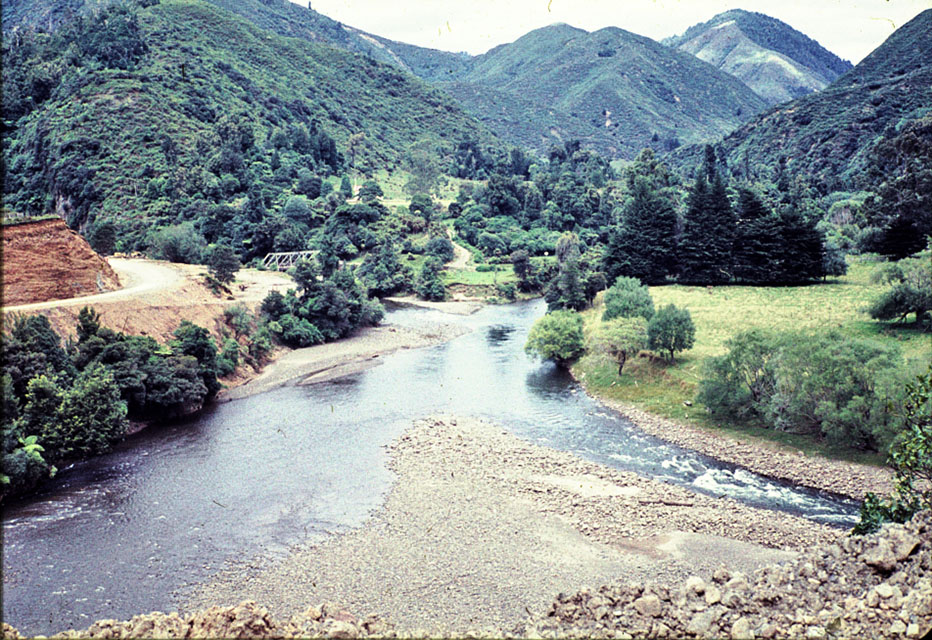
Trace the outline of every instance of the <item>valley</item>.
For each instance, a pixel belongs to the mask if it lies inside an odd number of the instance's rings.
[[[2,403],[0,470],[4,637],[328,637],[927,638],[932,632],[932,136],[932,10],[909,1],[875,8],[892,26],[881,38],[861,7],[801,12],[774,4],[771,16],[706,0],[669,15],[656,6],[596,12],[583,6],[570,24],[515,7],[491,12],[467,52],[426,49],[414,33],[432,20],[427,6],[404,2],[372,32],[289,0],[8,0],[3,7]],[[467,8],[450,6],[436,33],[449,44],[462,38]],[[519,35],[490,36],[505,19],[521,26]]]

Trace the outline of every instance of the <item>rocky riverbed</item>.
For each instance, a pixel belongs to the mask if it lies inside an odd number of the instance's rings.
[[[732,500],[713,498],[589,462],[574,455],[530,444],[491,424],[463,417],[420,420],[392,445],[390,467],[398,477],[383,506],[364,527],[313,546],[296,549],[282,561],[247,561],[221,575],[191,596],[191,609],[249,599],[263,603],[276,618],[285,619],[303,610],[311,602],[333,601],[352,611],[368,611],[390,624],[402,634],[457,635],[482,629],[499,631],[515,627],[533,613],[545,611],[555,594],[618,580],[662,579],[674,585],[696,572],[709,572],[724,564],[746,571],[793,557],[797,550],[834,540],[840,532],[787,514],[754,509]]]
[[[335,637],[387,636],[722,637],[925,637],[932,625],[932,518],[927,514],[906,526],[889,526],[879,535],[859,539],[787,514],[755,509],[727,499],[717,499],[613,469],[521,440],[495,425],[473,419],[448,417],[419,420],[391,445],[391,467],[397,478],[382,507],[360,528],[315,545],[295,548],[283,559],[247,559],[228,568],[189,597],[189,614],[150,614],[127,622],[103,621],[71,637]]]
[[[893,488],[893,475],[890,469],[807,455],[763,442],[759,440],[742,439],[679,423],[654,415],[627,404],[599,397],[601,402],[622,414],[647,433],[671,443],[702,453],[715,459],[744,467],[758,474],[861,500],[868,491],[881,495],[889,494]]]

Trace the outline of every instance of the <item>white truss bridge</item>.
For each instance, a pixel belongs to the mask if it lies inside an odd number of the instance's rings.
[[[267,254],[263,261],[263,266],[268,269],[272,269],[278,271],[286,270],[294,266],[299,262],[303,260],[309,260],[313,258],[318,254],[318,250],[309,250],[305,251],[281,252]]]

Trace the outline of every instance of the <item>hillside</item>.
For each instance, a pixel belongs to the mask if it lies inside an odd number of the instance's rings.
[[[694,55],[739,79],[772,105],[778,104],[822,89],[851,68],[852,64],[839,58],[808,37],[781,21],[763,14],[736,9],[719,14],[708,21],[691,27],[683,34],[663,41],[667,45]]]
[[[191,220],[194,212],[218,205],[240,208],[252,187],[260,187],[265,208],[276,210],[291,193],[298,172],[306,169],[324,178],[347,169],[346,150],[350,135],[365,134],[355,159],[356,169],[394,169],[412,142],[424,139],[449,149],[465,138],[495,145],[495,139],[448,96],[398,68],[328,46],[279,36],[202,0],[166,0],[145,8],[116,8],[66,24],[52,34],[23,31],[4,39],[4,153],[8,169],[4,183],[5,206],[24,215],[54,211],[67,218],[72,228],[83,228],[94,215],[151,219],[165,223]]]
[[[472,68],[453,83],[439,83],[505,140],[545,152],[552,142],[576,137],[603,153],[615,157],[631,157],[646,146],[662,149],[713,139],[728,132],[765,107],[764,101],[735,79],[688,54],[665,47],[652,40],[614,27],[590,33],[562,23],[530,32],[513,43],[502,45],[474,59]],[[503,98],[487,105],[483,93],[489,89]]]
[[[911,122],[928,116],[932,98],[932,10],[926,10],[896,31],[870,55],[824,90],[776,107],[756,117],[717,144],[719,155],[727,160],[732,174],[742,177],[775,179],[781,170],[789,180],[801,179],[822,194],[876,186],[884,176],[871,175],[871,153],[882,140],[892,138]],[[673,164],[688,168],[699,166],[703,149],[694,147],[675,151],[669,159]]]
[[[94,252],[85,240],[58,219],[2,225],[2,303],[3,307],[88,295],[120,288],[119,278],[107,262]],[[47,256],[56,256],[56,260],[49,260]]]

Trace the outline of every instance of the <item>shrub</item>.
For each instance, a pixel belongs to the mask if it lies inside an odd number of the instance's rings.
[[[555,361],[558,366],[567,367],[584,352],[583,321],[579,313],[567,310],[557,310],[548,313],[534,323],[530,331],[525,346],[525,351],[532,355]]]
[[[605,309],[601,320],[606,321],[616,318],[641,316],[649,321],[654,314],[654,304],[647,287],[635,278],[621,276],[616,279],[614,284],[606,291],[604,298]]]
[[[895,472],[895,486],[893,494],[885,498],[881,498],[872,493],[868,493],[862,506],[860,520],[852,532],[856,534],[869,533],[877,529],[885,522],[905,522],[920,510],[932,509],[932,365],[926,373],[918,377],[916,383],[907,386],[907,398],[904,415],[905,428],[890,448],[889,462]]]
[[[669,352],[671,361],[674,361],[674,352],[688,350],[695,344],[695,328],[688,310],[684,309],[678,309],[673,303],[660,308],[647,325],[648,337],[648,348],[652,350]]]
[[[204,247],[206,243],[204,239],[195,229],[193,223],[188,222],[183,224],[165,227],[154,233],[149,244],[149,252],[152,258],[167,260],[173,262],[191,264],[200,264]]]
[[[517,289],[515,283],[511,282],[504,283],[496,283],[495,288],[498,295],[509,301],[514,301],[517,296]]]
[[[727,342],[728,354],[707,360],[703,378],[700,382],[698,398],[714,415],[735,420],[755,420],[777,430],[806,434],[866,450],[878,450],[887,445],[901,429],[902,420],[894,409],[903,403],[903,387],[900,372],[904,364],[898,350],[869,340],[851,339],[834,332],[814,334],[781,333],[752,330],[738,335]]]

